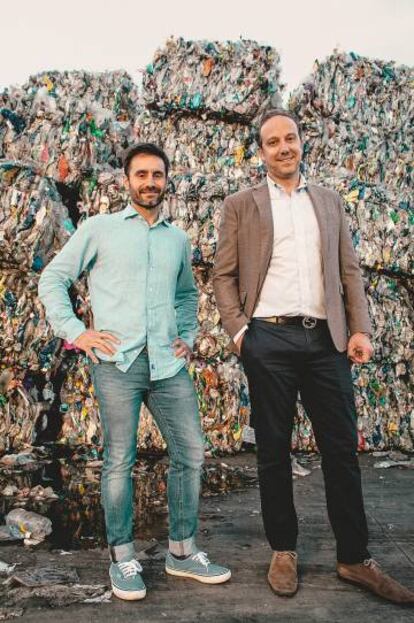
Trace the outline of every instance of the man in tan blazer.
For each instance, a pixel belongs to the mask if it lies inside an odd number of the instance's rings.
[[[298,125],[294,117],[286,111],[273,109],[265,113],[260,122],[259,137],[260,153],[268,172],[266,182],[230,196],[225,200],[213,276],[215,294],[223,326],[233,340],[235,349],[240,355],[248,378],[256,440],[261,503],[265,533],[273,551],[268,577],[272,589],[279,595],[292,596],[298,588],[296,546],[298,527],[293,499],[290,449],[293,420],[298,392],[311,421],[321,455],[329,518],[337,541],[337,573],[343,579],[357,583],[396,603],[414,603],[414,594],[384,574],[367,550],[368,535],[357,455],[356,417],[350,363],[367,363],[372,356],[371,327],[361,275],[340,197],[333,191],[308,182],[300,172],[302,145]]]

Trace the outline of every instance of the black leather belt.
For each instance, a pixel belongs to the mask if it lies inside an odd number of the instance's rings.
[[[272,316],[270,317],[257,317],[254,319],[268,322],[273,324],[280,325],[300,325],[307,329],[312,329],[319,325],[320,327],[322,323],[326,323],[326,320],[318,319],[313,317],[307,316]]]

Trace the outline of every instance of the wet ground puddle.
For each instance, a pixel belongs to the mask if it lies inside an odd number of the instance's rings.
[[[87,450],[71,454],[58,448],[53,448],[36,455],[35,461],[0,467],[0,523],[4,523],[5,516],[13,508],[21,507],[51,518],[53,531],[46,541],[53,547],[66,550],[85,549],[105,545],[104,517],[100,502],[100,478],[102,461],[96,451],[94,456]],[[168,458],[161,456],[147,456],[138,460],[133,470],[135,517],[135,536],[141,538],[159,537],[167,532],[167,486]],[[215,459],[206,461],[202,477],[202,496],[219,495],[253,486],[257,483],[255,470],[251,468],[229,466],[224,462]],[[48,497],[53,492],[57,497]]]

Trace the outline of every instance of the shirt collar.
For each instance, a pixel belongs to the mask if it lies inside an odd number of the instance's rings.
[[[272,180],[268,174],[267,176],[267,181],[271,197],[280,196],[280,192],[285,192],[282,186],[281,186]],[[307,190],[307,181],[304,175],[301,172],[298,185],[295,190],[296,192],[302,190]]]
[[[146,222],[144,218],[139,214],[131,204],[128,204],[126,208],[122,212],[123,219],[125,219],[137,217],[141,220]],[[161,223],[169,227],[171,224],[167,221],[165,216],[161,212],[157,220],[152,226],[152,227]]]

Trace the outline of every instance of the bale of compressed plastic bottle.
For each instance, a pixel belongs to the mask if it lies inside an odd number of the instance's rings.
[[[124,149],[135,140],[133,130],[135,116],[140,105],[139,89],[126,71],[89,72],[85,71],[40,72],[30,78],[22,87],[11,87],[0,94],[0,157],[21,160],[36,165],[42,174],[53,178],[60,182],[69,183],[79,182],[88,171],[98,165],[121,166]]]
[[[258,115],[261,111],[272,103],[278,97],[280,69],[279,56],[274,48],[267,46],[259,46],[256,41],[244,40],[219,42],[203,40],[194,41],[171,37],[164,46],[157,50],[152,61],[146,68],[143,78],[143,99],[147,108],[168,115],[175,111],[185,115],[195,115],[231,120],[242,120],[247,122]]]

